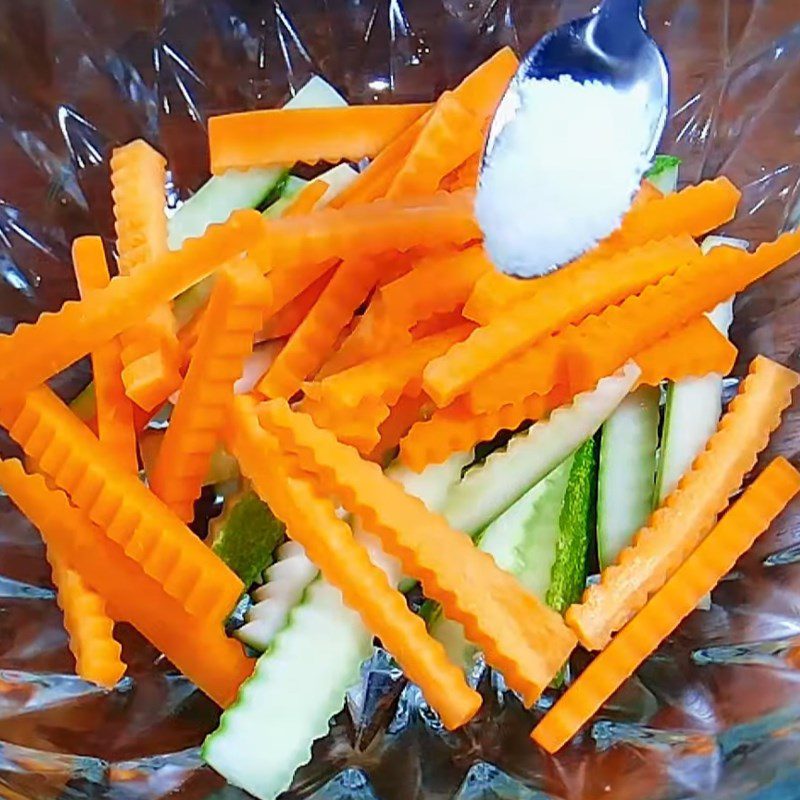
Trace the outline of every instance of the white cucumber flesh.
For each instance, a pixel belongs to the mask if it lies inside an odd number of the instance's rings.
[[[642,386],[624,399],[602,428],[598,482],[597,537],[599,561],[601,570],[615,561],[620,551],[629,545],[634,534],[644,525],[652,510],[653,505],[658,437],[660,392],[658,388]]]
[[[715,431],[722,412],[722,376],[714,374],[671,382],[667,388],[665,412],[656,485],[656,500],[659,505],[675,488]],[[733,318],[733,298],[715,308],[708,316],[721,332],[727,335]],[[730,246],[746,250],[749,246],[746,240],[718,237],[709,237],[703,242],[702,249],[707,252],[717,246]]]
[[[300,602],[306,589],[318,575],[319,571],[306,555],[301,545],[290,541],[280,546],[276,552],[276,561],[265,570],[265,584],[254,591],[252,595],[255,604],[245,613],[245,624],[235,631],[236,638],[258,651],[263,652],[267,649],[277,635],[285,626],[292,609]]]
[[[319,577],[309,587],[301,603],[292,610],[287,624],[275,637],[268,651],[259,658],[252,676],[243,684],[235,703],[224,712],[217,730],[207,737],[202,749],[202,758],[230,783],[263,800],[272,800],[288,788],[296,769],[309,761],[313,742],[328,733],[330,719],[343,707],[346,690],[358,681],[361,664],[372,653],[372,637],[363,625],[358,614],[345,606],[339,592]]]
[[[615,374],[601,380],[595,389],[576,396],[570,405],[554,410],[548,419],[536,423],[527,430],[514,436],[506,447],[489,455],[484,463],[469,470],[464,477],[451,491],[443,510],[444,515],[452,527],[473,535],[502,513],[597,431],[631,390],[641,372],[636,363],[630,362]]]

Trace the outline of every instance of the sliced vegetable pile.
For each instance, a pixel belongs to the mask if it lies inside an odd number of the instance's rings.
[[[130,622],[225,711],[202,754],[227,780],[264,799],[285,790],[338,709],[378,637],[449,729],[466,724],[482,704],[466,677],[478,650],[530,707],[547,687],[569,682],[568,660],[577,645],[601,652],[535,728],[533,739],[551,752],[561,747],[700,601],[800,489],[800,475],[784,459],[773,462],[720,520],[777,425],[800,376],[761,355],[753,361],[734,401],[722,416],[722,382],[738,356],[727,336],[734,295],[800,253],[800,232],[754,248],[705,235],[734,218],[740,194],[724,177],[676,192],[677,160],[659,159],[619,229],[593,250],[549,276],[523,283],[499,274],[488,259],[472,211],[478,164],[489,120],[518,62],[506,48],[432,104],[349,107],[325,82],[315,78],[285,108],[215,117],[209,127],[212,179],[168,219],[165,215],[164,158],[141,140],[117,149],[111,162],[119,276],[111,278],[100,238],[76,239],[72,257],[82,299],[0,338],[0,419],[27,459],[0,461],[1,487],[42,533],[79,676],[112,688],[125,671],[113,624]],[[69,408],[47,386],[48,379],[90,353],[94,382]],[[210,483],[224,499],[223,511],[200,539],[194,503]],[[308,182],[289,174],[294,164],[366,160],[362,172],[342,163]],[[418,582],[428,602],[415,615],[402,593]],[[229,636],[225,623],[246,594],[244,622]],[[602,572],[586,588],[595,550]],[[147,427],[154,414],[169,425]]]

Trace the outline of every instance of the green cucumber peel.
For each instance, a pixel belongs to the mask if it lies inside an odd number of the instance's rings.
[[[211,548],[242,580],[245,586],[253,584],[265,570],[276,548],[284,538],[285,526],[274,516],[269,508],[252,489],[247,489],[226,499],[222,514],[209,524],[209,543]]]
[[[679,168],[682,162],[679,157],[660,154],[655,157],[653,164],[649,170],[645,173],[644,177],[663,193],[669,193],[675,191],[677,187]]]
[[[545,603],[562,615],[569,606],[580,599],[586,585],[588,551],[595,525],[598,459],[596,443],[593,438],[588,440],[576,451],[571,461],[567,486],[559,519],[559,535],[556,545],[550,585],[547,590]]]

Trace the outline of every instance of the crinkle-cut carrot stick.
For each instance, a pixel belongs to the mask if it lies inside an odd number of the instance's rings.
[[[242,169],[286,164],[350,161],[357,162],[365,157],[374,157],[431,108],[430,104],[384,104],[379,105],[345,106],[340,108],[264,109],[210,117],[208,126],[211,173],[219,174],[231,169]]]
[[[415,342],[419,340],[445,331],[458,326],[468,325],[474,330],[474,324],[464,319],[461,313],[461,309],[458,308],[452,311],[436,313],[432,316],[417,323],[412,327],[410,332],[412,338]]]
[[[444,92],[438,99],[403,164],[393,179],[386,194],[387,198],[419,196],[435,192],[444,177],[482,148],[483,142],[481,123],[457,98],[454,92]]]
[[[631,208],[638,208],[653,200],[662,198],[665,195],[655,185],[645,178],[641,183],[638,191],[632,200]]]
[[[254,334],[262,326],[264,313],[270,301],[269,283],[253,263],[246,260],[223,270],[217,275],[190,365],[160,449],[156,464],[150,478],[150,489],[184,522],[190,522],[194,516],[194,502],[198,499],[234,395],[234,384],[242,374],[245,360],[252,351]]]
[[[544,418],[554,409],[567,402],[569,398],[565,388],[557,387],[547,395],[532,395],[517,403],[505,405],[497,410],[475,415],[470,409],[466,398],[459,398],[445,408],[437,409],[428,419],[417,422],[400,442],[400,461],[415,471],[420,472],[428,465],[442,463],[454,453],[468,451],[479,442],[491,439],[502,430],[514,430],[527,420],[535,421]]]
[[[431,362],[425,369],[424,384],[426,391],[439,406],[445,406],[494,367],[545,337],[569,324],[580,322],[587,315],[600,312],[606,306],[617,303],[702,257],[699,246],[687,235],[645,245],[606,261],[568,266],[553,275],[542,290],[507,308],[505,313],[485,326],[477,329],[463,342],[450,349],[447,354]]]
[[[302,322],[317,302],[322,293],[332,278],[336,268],[334,267],[319,277],[268,319],[265,323],[260,335],[261,339],[272,339],[290,336]]]
[[[475,153],[461,165],[450,173],[441,181],[440,188],[446,191],[456,191],[460,189],[469,188],[476,189],[482,156],[482,153]]]
[[[430,512],[421,501],[405,493],[401,487],[385,476],[377,464],[363,460],[353,448],[340,444],[330,432],[317,428],[309,416],[292,411],[284,400],[273,400],[259,406],[259,420],[276,437],[283,449],[297,457],[291,464],[294,474],[312,475],[321,493],[338,497],[346,508],[360,517],[366,529],[378,536],[386,552],[400,560],[405,573],[420,580],[427,596],[442,604],[445,615],[463,624],[468,638],[485,653],[487,662],[502,672],[509,686],[520,693],[527,704],[532,704],[561,667],[575,645],[575,638],[559,615],[543,605],[506,572],[498,568],[490,556],[475,548],[469,536],[451,529],[441,517]]]
[[[62,492],[48,488],[42,475],[28,475],[18,460],[0,461],[0,484],[15,504],[42,533],[57,556],[77,572],[120,616],[130,623],[206,694],[222,706],[228,706],[233,700],[240,684],[250,675],[254,662],[246,658],[240,645],[226,635],[219,618],[191,615],[155,581],[150,577],[79,510],[70,504]]]
[[[166,159],[146,142],[140,139],[115,149],[110,162],[120,274],[131,274],[140,267],[161,257],[167,249],[167,220],[164,212],[165,202]]]
[[[132,401],[126,396],[121,374],[122,369],[121,350],[118,340],[114,338],[95,348],[91,354],[96,403],[96,421],[98,436],[103,444],[114,456],[121,467],[135,473],[138,469],[136,434]],[[74,240],[72,250],[74,268],[80,292],[83,297],[106,287],[110,278],[101,237],[85,236]]]
[[[720,332],[706,316],[702,316],[660,339],[633,358],[642,370],[638,385],[658,386],[663,380],[676,381],[691,377],[698,377],[714,373],[726,376],[734,366],[738,350],[725,335]]]
[[[392,406],[405,391],[415,393],[420,390],[423,370],[429,362],[469,336],[474,327],[473,323],[464,323],[454,328],[417,340],[404,348],[393,350],[324,379],[317,386],[322,397],[338,405],[354,408],[365,397],[378,397]]]
[[[105,600],[86,584],[80,574],[65,564],[56,554],[52,547],[47,547],[47,558],[52,570],[53,582],[57,589],[57,603],[63,614],[64,626],[69,638],[69,647],[75,659],[77,676],[108,689],[114,687],[124,674],[126,667],[121,658],[121,645],[113,638],[114,622],[107,612]]]
[[[317,426],[332,432],[338,440],[355,448],[362,454],[370,453],[380,441],[380,427],[390,415],[389,405],[378,397],[365,397],[354,407],[341,406],[310,396],[304,399],[302,409],[312,417]]]
[[[0,336],[0,381],[6,394],[1,403],[7,405],[11,391],[19,398],[28,390],[42,383],[91,351],[133,325],[159,305],[164,304],[238,255],[265,234],[264,222],[258,212],[248,209],[234,213],[226,223],[209,227],[204,236],[187,242],[181,250],[168,253],[136,270],[132,275],[115,277],[107,287],[80,301],[68,301],[58,312],[41,315],[36,323],[18,325],[12,334]]]
[[[334,198],[329,205],[333,208],[342,208],[352,205],[366,204],[385,196],[392,182],[408,155],[430,116],[430,112],[427,112],[401,134],[375,157],[363,172]]]
[[[441,644],[429,636],[421,619],[409,610],[403,596],[393,587],[381,569],[372,562],[365,548],[355,538],[347,523],[337,517],[334,505],[308,482],[290,474],[275,438],[260,426],[253,399],[237,396],[229,429],[228,446],[238,459],[243,472],[251,481],[255,490],[287,527],[288,536],[300,543],[328,581],[341,591],[345,603],[358,612],[369,629],[381,639],[412,681],[419,685],[431,706],[437,710],[448,728],[455,728],[465,723],[475,714],[481,703],[480,695],[468,687],[460,670],[449,662]]]
[[[492,268],[482,248],[476,245],[461,251],[439,253],[424,257],[406,274],[383,287],[376,293],[354,331],[326,364],[321,377],[332,375],[382,353],[408,345],[411,341],[410,330],[415,324],[436,314],[455,310],[464,302],[476,280]]]
[[[649,241],[685,232],[697,238],[734,218],[741,196],[741,191],[724,176],[682,189],[678,192],[667,194],[648,202],[636,205],[627,214],[620,228],[599,245],[600,249],[616,251]]]
[[[539,420],[560,405],[567,402],[572,394],[563,386],[558,386],[546,395],[532,394],[519,401],[503,405],[497,410],[480,413],[471,412],[468,397],[460,397],[447,406],[436,410],[429,419],[417,422],[401,442],[400,460],[417,472],[430,464],[442,462],[455,452],[468,450],[480,441],[489,440],[502,430],[514,430],[527,420]],[[737,350],[704,316],[663,338],[634,356],[642,371],[639,384],[658,386],[663,380],[675,380],[712,373],[727,374],[735,362]]]
[[[618,230],[595,248],[574,262],[573,266],[591,261],[606,259],[637,246],[685,233],[698,237],[729,221],[734,215],[742,193],[725,178],[718,178],[644,203],[629,211]],[[541,289],[540,283],[556,277],[557,273],[535,280],[520,280],[496,273],[481,279],[465,307],[465,316],[484,325],[502,313],[509,304],[520,301]]]
[[[372,461],[380,463],[397,448],[401,440],[417,422],[421,419],[426,407],[430,402],[424,392],[419,392],[415,394],[403,394],[391,408],[388,416],[379,427],[379,441],[367,456]]]
[[[335,257],[351,260],[392,251],[406,251],[417,246],[458,245],[480,238],[480,232],[472,214],[473,193],[464,190],[452,194],[440,193],[436,195],[405,201],[378,200],[367,205],[350,207],[340,210],[326,208],[306,217],[282,218],[264,221],[266,234],[249,252],[265,272],[277,268],[290,269],[301,263],[319,264]]]
[[[531,737],[549,752],[555,753],[598,711],[601,706],[696,607],[700,599],[713,589],[800,490],[800,473],[783,458],[776,458],[735,503],[713,530],[664,585],[614,638],[607,647],[587,668],[534,729]]]
[[[340,259],[334,258],[318,262],[299,262],[289,267],[278,265],[267,274],[272,293],[272,313],[276,314],[289,305],[319,279],[326,275],[334,273],[341,263]]]
[[[502,403],[514,402],[532,393],[546,393],[555,383],[566,379],[572,392],[577,393],[596,384],[600,378],[611,373],[636,354],[668,333],[688,323],[790,259],[800,251],[800,232],[785,233],[775,241],[761,246],[752,254],[730,247],[715,248],[707,255],[646,289],[639,295],[629,297],[621,304],[608,307],[598,315],[588,317],[576,326],[568,326],[536,347],[507,361],[487,374],[469,389],[471,407],[476,411],[492,410]]]
[[[166,159],[143,140],[136,140],[114,151],[110,164],[120,274],[128,275],[145,265],[158,259],[167,252],[167,222],[165,212]],[[175,323],[170,306],[165,304],[158,307],[143,321],[122,333],[123,382],[129,397],[145,410],[151,410],[180,385],[180,348],[176,333]]]
[[[46,475],[114,541],[190,613],[220,622],[230,614],[244,588],[238,577],[149,490],[140,482],[138,476],[122,470],[89,430],[46,385],[29,392],[16,413],[4,409],[0,410],[0,421],[41,472]]]
[[[636,535],[631,545],[621,552],[616,562],[603,571],[600,582],[586,590],[581,604],[571,606],[566,619],[587,649],[600,649],[606,645],[614,632],[622,628],[626,623],[664,583],[712,527],[718,514],[725,508],[732,493],[740,486],[745,475],[754,466],[758,454],[767,444],[770,434],[780,423],[781,412],[791,403],[791,392],[800,382],[800,375],[759,355],[752,363],[748,375],[704,451],[695,461],[676,489]]]
[[[267,397],[290,397],[296,393],[305,379],[314,374],[333,350],[340,334],[351,320],[356,309],[364,301],[375,284],[380,267],[380,259],[346,260],[338,267],[316,303],[293,333],[257,386],[257,391]]]
[[[311,213],[330,188],[330,184],[321,178],[318,178],[305,186],[297,195],[291,204],[283,211],[282,216],[300,216]]]
[[[429,111],[383,150],[357,179],[330,203],[335,208],[342,208],[348,205],[369,202],[385,195],[394,177],[406,158],[430,115]],[[512,50],[506,47],[499,51],[463,80],[461,84],[453,91],[456,98],[478,119],[485,119],[493,113],[519,64],[518,60]]]

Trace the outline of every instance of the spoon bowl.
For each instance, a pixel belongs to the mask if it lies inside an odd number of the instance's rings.
[[[642,0],[604,0],[596,12],[590,16],[574,20],[546,34],[526,55],[499,105],[489,130],[483,161],[484,165],[501,131],[520,109],[520,89],[526,82],[534,80],[556,80],[565,75],[579,82],[597,81],[611,85],[620,92],[634,92],[645,98],[646,112],[650,121],[650,140],[643,144],[643,152],[650,158],[655,154],[667,120],[669,76],[665,57],[648,32],[642,12]]]

